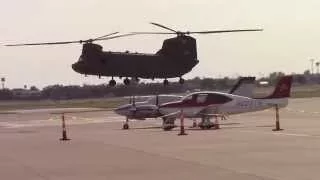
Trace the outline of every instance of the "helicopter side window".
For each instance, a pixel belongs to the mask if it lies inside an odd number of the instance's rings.
[[[196,101],[198,103],[205,103],[207,99],[208,95],[209,94],[198,94]]]

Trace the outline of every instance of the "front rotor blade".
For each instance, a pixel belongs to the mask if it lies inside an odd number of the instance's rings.
[[[110,37],[101,38],[94,40],[97,41],[108,40],[117,38],[131,36],[138,35],[138,33],[130,33],[126,34],[118,35]]]
[[[128,36],[126,35],[122,35],[110,37],[107,37],[118,33],[120,32],[114,32],[97,38],[95,39],[82,40],[76,41],[65,41],[53,42],[37,43],[28,43],[14,44],[4,45],[7,46],[27,46],[44,45],[55,45],[64,44],[79,43],[92,42],[98,40],[104,40],[111,39],[119,37]]]
[[[66,44],[76,43],[80,43],[83,41],[63,41],[59,42],[54,42],[38,43],[28,43],[14,44],[4,45],[7,46],[27,46],[42,45],[51,45]]]
[[[112,32],[114,33],[110,33],[106,35],[98,37],[94,39],[93,40],[93,41],[96,40],[110,36],[116,34],[120,33],[118,32]]]
[[[263,31],[263,29],[239,29],[237,30],[225,30],[209,31],[200,31],[196,32],[198,31],[192,32],[185,32],[185,34],[203,34],[218,33],[223,33],[238,32],[243,32],[258,31]]]
[[[174,30],[163,25],[156,23],[153,22],[149,23],[159,27],[166,29],[173,32],[177,33],[178,32]]]

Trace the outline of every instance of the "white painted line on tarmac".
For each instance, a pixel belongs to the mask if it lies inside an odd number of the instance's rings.
[[[291,136],[306,137],[314,137],[314,136],[307,134],[302,134],[288,133],[284,133],[276,132],[278,133],[273,133],[271,134],[278,135],[282,135]]]
[[[61,126],[61,120],[60,118],[54,119],[56,118],[48,118],[50,119],[40,120],[32,120],[21,122],[0,122],[0,127],[5,128],[14,128],[31,127],[35,127],[54,126]],[[80,118],[66,120],[67,125],[74,125],[87,124],[104,123],[108,123],[121,122],[125,120],[120,119],[117,117],[112,118],[108,117],[110,118],[84,118],[78,119]],[[134,120],[129,120],[132,121]]]
[[[320,137],[318,136],[307,134],[302,134],[294,133],[290,133],[274,132],[264,132],[260,131],[246,130],[242,130],[238,132],[254,133],[266,134],[271,135],[279,135],[288,136],[303,137]]]

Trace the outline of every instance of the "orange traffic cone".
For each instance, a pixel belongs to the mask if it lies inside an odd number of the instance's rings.
[[[66,141],[71,139],[67,138],[67,133],[65,121],[65,117],[63,113],[62,115],[62,138],[59,139],[62,141]]]
[[[279,109],[278,105],[275,106],[276,114],[276,128],[271,130],[276,131],[281,131],[284,130],[280,128],[280,122],[279,113]]]

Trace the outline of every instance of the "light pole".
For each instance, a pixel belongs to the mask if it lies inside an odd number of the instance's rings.
[[[5,83],[5,78],[3,76],[1,79],[2,89],[4,89],[5,85],[4,87]]]
[[[314,59],[310,59],[311,63],[311,74],[315,73],[314,72],[313,66],[314,64]]]

